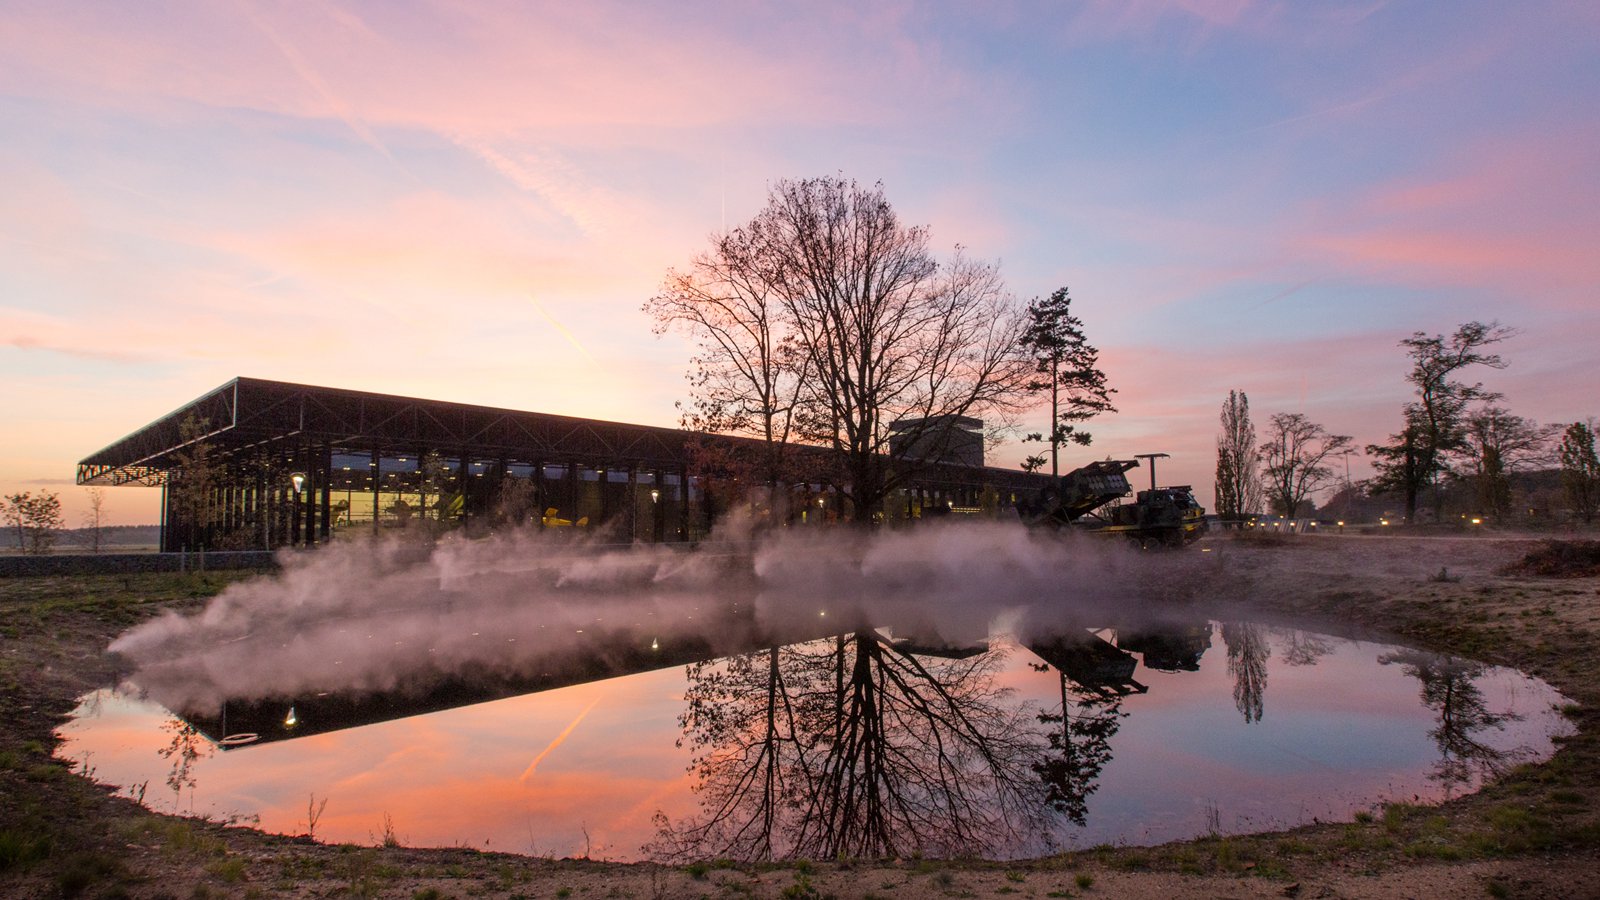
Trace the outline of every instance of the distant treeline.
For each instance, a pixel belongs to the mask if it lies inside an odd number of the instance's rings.
[[[101,548],[158,545],[160,538],[160,525],[111,525],[98,528]],[[58,539],[55,545],[56,552],[71,552],[78,549],[92,547],[94,543],[94,529],[86,528],[62,529],[56,532]],[[10,539],[3,546],[16,548],[16,533],[11,529]]]
[[[1564,521],[1569,517],[1563,492],[1561,471],[1554,469],[1505,473],[1511,495],[1509,513],[1504,521],[1494,524],[1532,524]],[[1314,515],[1328,520],[1348,518],[1357,521],[1375,521],[1381,517],[1399,518],[1402,513],[1401,502],[1391,495],[1367,495],[1360,482],[1349,490],[1341,489],[1332,494],[1324,505],[1316,508]],[[1442,520],[1448,521],[1465,517],[1484,516],[1485,512],[1479,493],[1470,478],[1451,478],[1432,489],[1441,493]],[[1428,509],[1422,521],[1430,521],[1433,513]]]

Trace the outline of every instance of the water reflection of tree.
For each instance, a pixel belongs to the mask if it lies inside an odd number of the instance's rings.
[[[1428,733],[1442,755],[1429,777],[1445,786],[1447,794],[1459,786],[1471,783],[1476,776],[1486,780],[1501,775],[1520,754],[1496,749],[1480,740],[1478,735],[1486,731],[1503,729],[1506,723],[1519,720],[1519,715],[1490,712],[1486,699],[1475,681],[1486,669],[1480,664],[1423,651],[1406,649],[1380,655],[1379,662],[1386,665],[1399,663],[1406,674],[1421,681],[1421,702],[1438,715],[1438,725]]]
[[[1248,723],[1261,721],[1264,714],[1264,697],[1268,675],[1266,662],[1272,652],[1260,625],[1242,622],[1228,622],[1221,625],[1221,636],[1227,648],[1228,670],[1234,679],[1233,696],[1237,708]]]
[[[173,717],[161,725],[162,729],[172,734],[169,744],[157,751],[160,757],[171,761],[172,766],[165,783],[174,791],[174,810],[178,809],[182,791],[186,788],[193,790],[196,784],[192,768],[196,762],[212,755],[213,750],[209,742],[193,725]]]
[[[1048,733],[1050,753],[1032,765],[1045,787],[1045,800],[1049,807],[1080,827],[1086,824],[1088,797],[1097,790],[1099,774],[1112,757],[1110,742],[1128,713],[1121,708],[1125,693],[1109,687],[1076,683],[1061,672],[1061,713],[1040,711],[1038,721],[1052,727]]]
[[[1045,744],[1026,709],[1008,702],[1010,691],[994,683],[1003,654],[994,650],[956,660],[901,650],[876,632],[861,631],[832,640],[786,647],[690,667],[684,739],[696,752],[690,771],[698,778],[700,814],[675,824],[658,817],[659,839],[647,850],[660,857],[806,858],[895,856],[916,853],[943,856],[990,854],[1036,840],[1045,815],[1040,784],[1032,769]]]
[[[1285,663],[1291,666],[1304,666],[1315,665],[1321,658],[1332,652],[1332,644],[1322,636],[1296,629],[1290,629],[1287,634],[1282,656]]]

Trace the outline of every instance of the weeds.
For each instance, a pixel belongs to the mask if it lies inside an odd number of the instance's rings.
[[[794,882],[784,888],[781,892],[781,896],[790,900],[817,900],[822,896],[812,883],[809,875],[804,872],[796,871],[794,878]]]
[[[21,868],[49,856],[51,845],[48,837],[31,834],[22,829],[8,828],[0,831],[0,872]]]
[[[229,883],[235,883],[245,880],[245,864],[242,858],[234,857],[214,863],[206,870],[211,874],[216,876]]]
[[[306,837],[312,840],[316,839],[315,831],[317,823],[320,819],[327,805],[328,798],[324,797],[319,803],[313,791],[309,796],[307,810],[307,826]]]
[[[395,830],[392,816],[385,810],[382,819],[382,831],[380,843],[382,847],[391,849],[400,848],[402,844]]]
[[[64,897],[78,897],[91,887],[104,882],[120,879],[125,871],[121,859],[109,854],[90,851],[75,854],[67,860],[56,878],[57,886]]]

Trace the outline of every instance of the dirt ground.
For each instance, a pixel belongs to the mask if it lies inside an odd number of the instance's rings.
[[[203,821],[153,814],[92,784],[52,757],[53,730],[81,694],[116,680],[118,663],[102,650],[117,633],[165,609],[196,607],[238,575],[154,575],[0,579],[0,873],[0,897],[580,897],[1351,897],[1600,897],[1600,578],[1496,574],[1538,546],[1530,537],[1349,536],[1258,540],[1212,538],[1146,573],[1150,596],[1214,613],[1221,598],[1258,620],[1282,619],[1353,637],[1393,637],[1412,645],[1518,668],[1551,682],[1573,702],[1563,710],[1578,728],[1549,762],[1521,767],[1485,790],[1435,808],[1396,804],[1360,821],[1240,837],[1210,838],[1149,848],[1101,848],[1025,862],[845,861],[762,865],[710,863],[679,867],[534,858],[467,851],[322,845]]]

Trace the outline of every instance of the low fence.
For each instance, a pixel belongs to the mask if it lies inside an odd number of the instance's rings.
[[[274,568],[277,564],[277,554],[273,551],[240,551],[169,553],[121,553],[0,556],[0,577],[102,574],[124,574],[150,572],[172,572]]]

